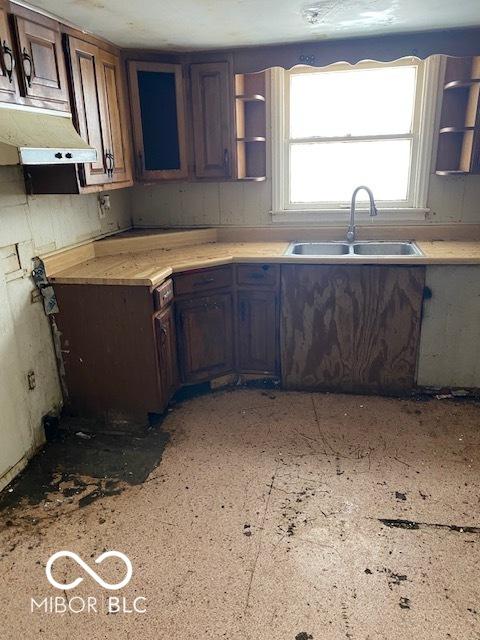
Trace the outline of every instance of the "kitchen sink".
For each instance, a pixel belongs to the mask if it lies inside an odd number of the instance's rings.
[[[327,242],[323,243],[292,243],[287,250],[287,255],[297,255],[320,256],[327,256],[344,255],[349,254],[350,250],[349,244],[338,242]]]
[[[292,242],[287,249],[285,255],[298,256],[321,257],[347,257],[352,259],[364,257],[419,256],[423,255],[419,248],[412,242],[394,242],[360,241],[352,243],[334,241],[321,243],[314,242],[310,243]]]
[[[422,255],[420,251],[416,245],[410,242],[358,242],[353,245],[353,250],[355,255],[372,256],[401,256]]]

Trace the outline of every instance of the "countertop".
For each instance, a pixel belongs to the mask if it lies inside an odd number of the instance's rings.
[[[244,262],[259,262],[305,264],[381,264],[414,265],[437,264],[480,264],[480,241],[416,241],[424,256],[394,256],[390,257],[366,256],[351,258],[340,256],[331,257],[291,256],[284,255],[289,243],[285,241],[269,242],[219,242],[211,239],[215,237],[207,230],[166,234],[162,232],[130,235],[94,242],[82,251],[74,249],[52,257],[44,258],[49,279],[53,283],[156,286],[174,273],[211,266]],[[152,248],[157,240],[160,248]]]

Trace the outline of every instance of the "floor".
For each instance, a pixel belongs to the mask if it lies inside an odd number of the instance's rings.
[[[399,399],[286,392],[262,389],[238,389],[194,397],[175,406],[158,430],[136,439],[78,435],[49,446],[3,497],[0,507],[0,600],[2,639],[83,637],[101,639],[330,640],[480,638],[480,456],[480,404],[446,399]],[[126,569],[118,558],[94,564],[101,552],[114,549],[126,553],[133,566],[133,577],[121,591],[107,591],[71,558],[60,558],[52,571],[56,580],[64,584],[83,576],[77,588],[62,591],[48,584],[44,567],[50,555],[60,550],[74,551],[108,583],[120,582]],[[69,603],[66,613],[47,613],[32,606],[32,597],[37,601],[52,596]],[[117,596],[123,611],[105,611],[106,597]],[[74,613],[89,598],[95,598],[95,611]],[[138,602],[145,613],[129,613],[135,598],[147,598]],[[77,466],[72,451],[80,451]]]

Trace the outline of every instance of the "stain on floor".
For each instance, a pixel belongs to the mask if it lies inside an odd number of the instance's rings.
[[[130,465],[136,444],[127,437],[118,449],[100,440],[78,441],[78,459],[85,461],[76,472],[77,449],[72,448],[73,464],[63,469],[61,447],[43,457],[47,480],[31,501],[8,498],[0,515],[0,604],[3,620],[2,639],[71,637],[108,638],[248,640],[377,640],[457,638],[480,639],[479,529],[480,525],[480,409],[477,404],[450,400],[415,401],[372,397],[238,389],[194,397],[177,406],[151,438],[151,459],[136,476]],[[48,614],[30,610],[30,599],[60,594],[45,579],[45,565],[50,555],[60,549],[70,549],[91,565],[102,551],[114,549],[127,554],[133,565],[133,578],[120,594],[129,602],[139,594],[147,600],[147,613]],[[106,595],[88,575],[71,595]],[[78,577],[80,569],[67,563],[58,572],[63,579]],[[103,452],[110,456],[115,472],[99,473]],[[48,506],[57,499],[75,498],[71,508]],[[97,572],[114,576],[116,568],[104,565]],[[21,478],[13,491],[22,496]],[[24,519],[38,517],[36,526]],[[98,492],[90,502],[89,491]]]

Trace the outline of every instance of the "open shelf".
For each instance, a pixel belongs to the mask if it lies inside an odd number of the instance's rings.
[[[436,169],[436,174],[441,176],[464,175],[480,172],[480,56],[457,58],[448,57],[446,65],[441,117],[440,122]]]
[[[252,182],[265,182],[266,175],[266,72],[252,74],[236,74],[235,79],[235,95],[237,158],[237,167],[236,176],[239,181]]]

